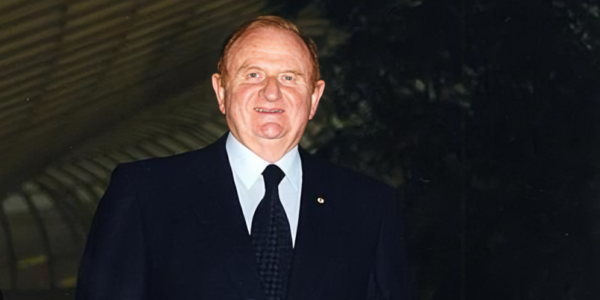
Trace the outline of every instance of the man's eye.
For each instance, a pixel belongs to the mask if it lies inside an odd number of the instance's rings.
[[[251,78],[257,78],[258,76],[258,74],[256,73],[250,73],[248,76]]]
[[[293,77],[291,76],[284,76],[284,78],[283,76],[284,80],[289,81],[293,80]]]

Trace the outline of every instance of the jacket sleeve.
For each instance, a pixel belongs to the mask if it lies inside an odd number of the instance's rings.
[[[369,286],[368,300],[407,300],[412,299],[412,292],[410,289],[410,282],[409,278],[410,270],[406,255],[404,232],[400,210],[399,200],[395,192],[390,189],[389,193],[386,193],[381,197],[386,200],[383,206],[382,218],[379,233],[379,237],[374,265]]]
[[[76,300],[130,300],[145,299],[147,275],[148,269],[146,263],[147,253],[143,230],[142,213],[128,174],[126,168],[119,166],[113,172],[109,186],[98,206],[89,232],[85,249],[80,266],[76,296]]]

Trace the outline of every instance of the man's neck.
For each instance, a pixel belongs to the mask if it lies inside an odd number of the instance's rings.
[[[262,145],[258,145],[258,147],[250,148],[249,146],[249,149],[255,153],[260,157],[266,161],[270,163],[274,163],[280,160],[291,148],[289,149],[281,147],[276,149]]]

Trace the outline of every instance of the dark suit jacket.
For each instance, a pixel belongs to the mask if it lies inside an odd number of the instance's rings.
[[[92,299],[115,300],[128,299],[193,300],[263,299],[255,258],[255,254],[239,202],[225,147],[226,134],[215,143],[203,149],[167,158],[153,159],[121,165],[115,169],[108,189],[100,202],[90,230],[80,269],[76,296],[77,300]],[[303,177],[300,211],[288,300],[407,299],[406,271],[400,218],[394,190],[376,181],[318,159],[301,150]],[[317,203],[318,196],[326,199],[323,204]]]

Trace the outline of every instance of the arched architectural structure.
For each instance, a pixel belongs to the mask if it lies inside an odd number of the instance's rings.
[[[108,183],[111,172],[118,163],[179,153],[200,148],[212,142],[226,131],[224,119],[218,110],[208,78],[216,69],[216,62],[225,37],[244,21],[270,10],[261,0],[185,1],[181,0],[10,0],[0,2],[0,288],[13,299],[71,299],[76,280],[79,259],[94,210]],[[308,7],[295,22],[309,35],[316,39],[322,53],[326,53],[339,39],[339,35],[331,34],[317,9]],[[319,131],[319,126],[311,125],[309,132]],[[309,148],[312,142],[308,138],[302,141]]]

